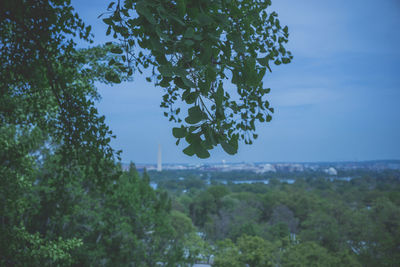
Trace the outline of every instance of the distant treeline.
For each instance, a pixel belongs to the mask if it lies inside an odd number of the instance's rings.
[[[161,172],[153,171],[149,171],[152,181],[157,182],[165,180],[175,180],[180,177],[185,178],[196,178],[204,180],[216,181],[221,180],[225,181],[246,180],[255,180],[278,179],[311,179],[343,177],[362,178],[389,178],[398,179],[399,170],[386,169],[382,170],[356,169],[347,170],[337,169],[337,175],[331,176],[322,170],[318,170],[314,171],[310,170],[298,171],[282,171],[258,173],[253,171],[245,170],[221,171],[186,170],[165,170]]]
[[[342,173],[356,177],[348,181],[326,179],[326,175],[307,173],[291,173],[289,177],[297,180],[292,184],[283,183],[278,180],[279,173],[266,184],[218,184],[218,180],[212,180],[211,184],[207,184],[203,177],[205,173],[194,171],[165,172],[157,173],[156,177],[160,190],[167,190],[172,198],[172,210],[186,216],[201,233],[203,261],[213,259],[215,266],[291,266],[395,266],[400,260],[400,171],[393,170],[379,171],[362,170]],[[217,176],[227,180],[265,177],[249,172],[225,172],[223,173],[211,173],[210,177]]]

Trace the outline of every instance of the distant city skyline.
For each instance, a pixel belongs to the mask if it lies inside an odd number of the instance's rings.
[[[249,171],[257,173],[279,172],[284,171],[294,172],[315,171],[319,171],[331,175],[338,175],[338,170],[373,170],[377,171],[388,170],[400,170],[400,160],[382,160],[378,161],[345,162],[274,162],[261,162],[253,163],[249,162],[233,163],[228,163],[223,161],[219,163],[200,163],[196,164],[174,163],[164,165],[163,171],[185,171],[192,170],[208,172],[209,171]],[[156,171],[159,172],[158,165],[154,164],[141,164],[139,163],[135,165],[138,170]],[[122,168],[127,171],[130,167],[130,164],[126,163],[122,163]]]
[[[117,137],[112,143],[115,148],[123,150],[122,162],[157,163],[158,143],[163,147],[163,161],[167,163],[179,162],[186,163],[228,162],[305,162],[370,160],[383,159],[400,159],[400,111],[398,102],[400,98],[400,76],[399,72],[400,54],[398,47],[400,40],[400,2],[395,0],[377,2],[372,0],[338,1],[304,1],[274,0],[270,9],[278,13],[281,24],[288,25],[290,33],[288,47],[294,56],[293,62],[288,65],[273,67],[272,71],[265,79],[265,85],[271,88],[269,101],[276,111],[270,124],[257,125],[258,139],[251,146],[240,144],[238,154],[233,156],[227,155],[219,148],[212,151],[210,159],[202,160],[184,155],[182,151],[183,145],[176,146],[171,130],[175,125],[169,122],[163,115],[164,110],[159,107],[163,94],[162,89],[146,82],[144,76],[136,74],[133,82],[110,87],[102,84],[98,85],[102,100],[98,103],[99,113],[106,115],[106,121]],[[81,1],[73,0],[72,4],[86,23],[92,25],[95,36],[95,44],[100,44],[112,39],[105,36],[106,27],[98,16],[105,11],[109,1]]]

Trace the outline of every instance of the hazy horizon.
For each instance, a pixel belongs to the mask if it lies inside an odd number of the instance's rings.
[[[374,160],[358,160],[350,161],[352,160],[346,161],[348,160],[338,161],[225,161],[226,164],[238,164],[242,163],[247,164],[257,164],[261,163],[274,164],[284,164],[288,163],[293,164],[313,164],[336,163],[352,163],[387,162],[393,162],[400,163],[400,159],[378,159]],[[223,160],[219,161],[212,161],[202,160],[202,161],[192,163],[190,162],[162,162],[163,165],[170,165],[175,164],[173,165],[186,164],[221,164]],[[157,165],[157,162],[142,162],[125,161],[121,161],[122,164],[130,164],[130,162],[134,163],[136,165]]]

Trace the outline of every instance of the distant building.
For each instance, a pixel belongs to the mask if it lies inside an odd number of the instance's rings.
[[[271,164],[262,164],[264,165],[259,165],[259,169],[256,170],[257,173],[274,172],[276,172],[276,171],[275,167]]]
[[[328,175],[332,175],[336,176],[338,174],[336,169],[332,167],[329,168],[324,170],[324,172],[328,174]]]

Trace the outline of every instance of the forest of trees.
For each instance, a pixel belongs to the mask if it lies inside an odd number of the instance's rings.
[[[155,190],[148,184],[151,179],[147,172],[139,173],[132,163],[128,171],[123,171],[120,163],[120,151],[116,151],[109,145],[114,135],[95,105],[100,98],[95,85],[99,83],[114,84],[131,80],[135,72],[149,74],[147,80],[164,89],[161,106],[169,120],[178,124],[171,133],[179,140],[188,143],[183,153],[201,158],[209,157],[209,150],[219,145],[229,154],[236,154],[240,140],[250,144],[255,137],[255,122],[270,122],[274,111],[266,97],[270,89],[263,86],[263,79],[272,66],[289,63],[293,55],[283,47],[288,40],[288,28],[280,24],[276,13],[267,11],[271,1],[193,0],[164,1],[158,0],[110,2],[101,18],[108,27],[106,34],[112,36],[115,41],[94,47],[90,26],[76,13],[69,0],[6,0],[0,2],[0,266],[188,266],[207,257],[213,257],[215,266],[356,266],[394,266],[399,260],[399,198],[398,173],[384,173],[382,180],[372,177],[349,183],[332,183],[321,180],[299,180],[292,186],[277,182],[266,185],[207,185],[195,176],[187,194],[166,187]],[[179,118],[180,109],[175,107],[176,100],[187,108],[187,118]],[[230,80],[236,91],[226,91],[226,80]],[[77,41],[87,44],[87,48],[77,48]]]
[[[208,185],[205,179],[195,172],[191,174],[186,171],[176,175],[180,178],[171,179],[168,171],[162,180],[163,173],[159,173],[158,187],[168,192],[172,199],[172,209],[185,215],[201,234],[204,261],[213,254],[213,261],[216,266],[294,266],[396,266],[400,259],[400,171],[375,171],[353,170],[352,173],[360,176],[349,181],[339,180],[332,180],[317,173],[313,175],[305,173],[303,177],[298,173],[285,173],[284,176],[296,179],[292,185],[274,178],[270,179],[268,183],[236,184],[232,183],[222,184],[214,180]],[[224,173],[228,176],[236,171]]]
[[[129,173],[122,172],[118,164],[120,153],[111,147],[110,142],[114,135],[94,104],[100,99],[95,83],[115,84],[131,80],[135,72],[148,75],[147,80],[166,90],[161,105],[170,121],[180,124],[171,131],[175,137],[188,143],[183,153],[202,158],[209,157],[209,150],[220,144],[229,154],[236,154],[239,140],[249,143],[255,137],[255,121],[270,121],[273,109],[265,98],[270,89],[264,87],[262,80],[271,64],[289,63],[293,56],[283,46],[288,40],[288,28],[281,26],[275,12],[267,12],[270,1],[163,1],[157,0],[135,1],[110,1],[103,14],[98,14],[108,27],[105,34],[113,37],[115,41],[95,46],[91,28],[74,9],[70,0],[4,0],[0,4],[0,266],[56,266],[79,265],[154,266],[157,262],[172,266],[190,261],[184,254],[182,238],[174,225],[176,214],[171,212],[167,195],[150,188],[147,175],[139,176],[132,167]],[[242,101],[234,101],[225,89],[223,81],[229,77]],[[179,116],[180,109],[173,106],[178,99],[187,106],[187,116],[184,121]],[[82,44],[78,50],[77,41]]]

